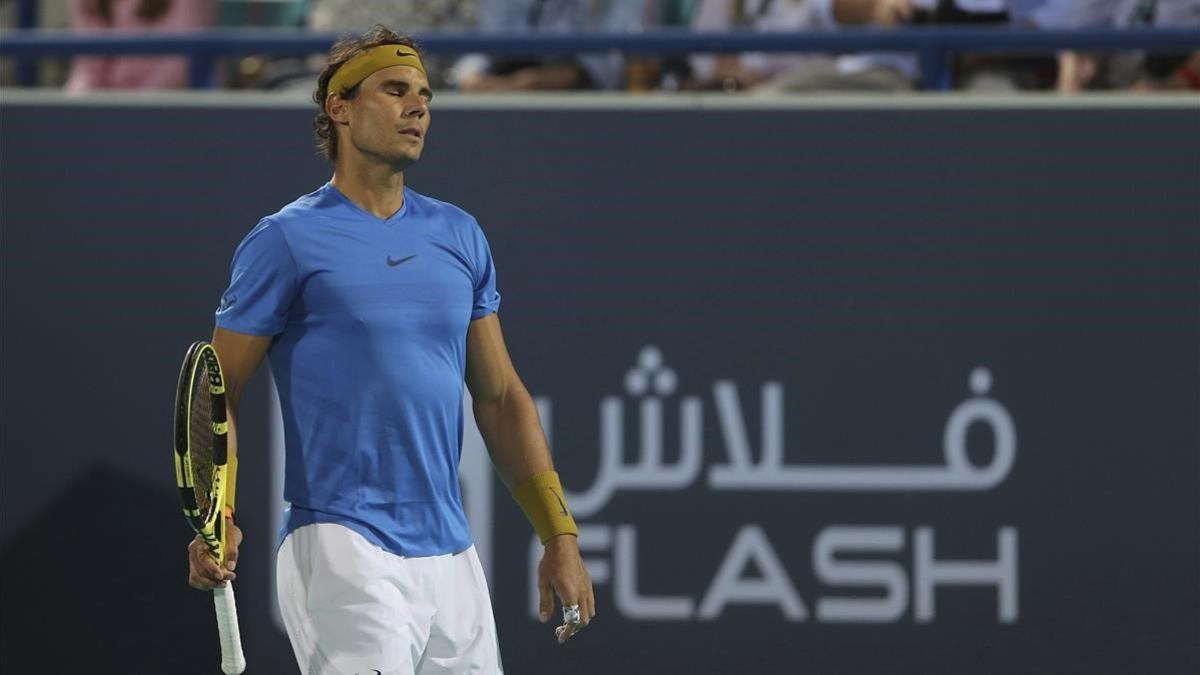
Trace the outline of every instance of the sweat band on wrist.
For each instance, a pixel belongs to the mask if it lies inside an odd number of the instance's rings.
[[[578,528],[567,506],[558,474],[553,471],[547,471],[536,475],[513,488],[512,494],[533,526],[543,544],[556,536],[564,534],[578,535]]]

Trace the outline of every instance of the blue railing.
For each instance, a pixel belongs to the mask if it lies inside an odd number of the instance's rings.
[[[1067,31],[977,27],[918,27],[895,30],[858,29],[835,32],[767,33],[703,33],[674,30],[659,30],[636,33],[531,34],[427,33],[414,36],[429,54],[460,54],[474,52],[536,56],[617,51],[626,54],[660,54],[759,52],[813,52],[842,53],[866,51],[913,52],[920,56],[922,88],[936,90],[950,88],[952,58],[955,54],[990,52],[1032,53],[1071,49],[1102,51],[1145,49],[1169,51],[1200,50],[1200,29],[1110,29]],[[216,58],[241,54],[300,55],[325,52],[338,35],[288,30],[226,29],[207,32],[148,35],[120,34],[86,35],[29,31],[0,31],[0,56],[26,60],[41,57],[62,57],[80,54],[117,55],[180,54],[191,57],[191,83],[197,87],[210,87]]]

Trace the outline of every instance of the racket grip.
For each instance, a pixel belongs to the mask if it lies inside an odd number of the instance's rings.
[[[215,588],[213,592],[222,656],[222,671],[227,675],[240,675],[245,669],[246,663],[242,648],[238,623],[235,599],[232,582],[227,582],[224,588]]]

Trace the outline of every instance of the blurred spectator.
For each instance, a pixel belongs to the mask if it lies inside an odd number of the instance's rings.
[[[960,53],[956,56],[954,77],[957,88],[976,91],[1009,92],[1020,90],[1046,90],[1052,88],[1056,70],[1055,58],[1050,53],[992,53],[983,54]],[[947,0],[940,0],[930,23],[989,24],[1006,24],[1027,28],[1032,27],[1031,13],[1044,0],[986,0],[988,4],[972,7],[973,13],[965,16],[953,11],[948,17],[943,10]],[[967,0],[955,0],[958,4],[969,7]]]
[[[843,56],[748,53],[739,55],[697,55],[690,59],[699,88],[754,89],[761,91],[800,91],[838,89],[851,90],[900,90],[912,88],[916,69],[913,56],[879,54]],[[763,32],[814,31],[831,31],[847,25],[870,25],[892,27],[912,20],[915,2],[910,0],[703,0],[693,18],[692,27],[700,32],[743,28]]]
[[[55,31],[67,31],[71,25],[66,0],[39,0],[32,9],[33,17],[29,16],[30,8],[24,5],[23,0],[0,0],[0,29],[35,29]],[[68,78],[71,62],[71,58],[37,58],[32,65],[32,84],[37,86],[62,87]],[[16,59],[4,58],[0,60],[0,87],[30,84],[21,77]],[[32,24],[22,23],[21,19],[29,20],[34,19]]]
[[[1098,55],[1068,51],[1060,53],[1057,88],[1061,92],[1075,92],[1087,89],[1133,89],[1137,90],[1200,89],[1200,52],[1184,53],[1133,53]],[[1048,0],[1034,11],[1032,18],[1036,25],[1047,28],[1149,27],[1200,27],[1200,0]]]
[[[221,28],[304,28],[310,0],[219,0],[217,10],[217,25]],[[226,85],[232,88],[269,88],[292,76],[302,76],[308,81],[306,87],[315,79],[315,71],[309,74],[302,58],[275,57],[268,54],[236,56],[227,62]]]
[[[307,25],[313,31],[343,32],[364,29],[378,23],[395,27],[405,35],[428,30],[463,31],[475,29],[479,21],[480,0],[311,0]],[[422,57],[431,85],[436,88],[446,86],[446,72],[454,60],[434,55],[426,55]],[[324,63],[322,59],[317,68],[317,72]]]
[[[216,24],[220,27],[245,27],[300,28],[304,26],[306,16],[309,10],[310,0],[218,0]]]
[[[461,59],[454,67],[450,77],[462,90],[471,92],[537,90],[616,89],[624,86],[625,62],[620,54],[582,54],[557,58],[490,56],[471,54]],[[485,32],[565,33],[591,31],[614,32],[634,31],[644,27],[645,6],[642,0],[483,0],[479,28]]]
[[[758,31],[831,31],[854,25],[894,28],[918,24],[965,25],[1022,23],[1037,0],[703,0],[691,24],[698,30],[718,30],[742,28]],[[806,54],[751,54],[692,57],[691,61],[699,88],[748,89],[756,92],[853,90],[864,91],[902,91],[912,89],[919,74],[918,59],[913,53],[867,53],[838,56]],[[958,59],[956,73],[966,87],[1014,89],[1048,87],[1054,65],[1043,58],[967,57]]]
[[[164,33],[197,30],[213,26],[215,16],[215,0],[70,0],[72,30],[83,33],[122,31]],[[67,93],[80,93],[100,89],[153,89],[180,88],[188,86],[188,58],[176,56],[132,57],[80,56],[73,59],[69,78],[65,86]]]
[[[298,0],[307,5],[302,24],[311,31],[338,34],[363,31],[375,24],[394,26],[405,35],[425,31],[462,31],[474,29],[478,20],[480,0]],[[259,56],[244,58],[239,68],[239,80],[243,86],[271,89],[290,89],[311,90],[319,73],[325,64],[325,55],[315,54],[308,58],[270,58]],[[430,83],[435,89],[446,86],[446,71],[453,62],[443,57],[425,54],[422,58]]]

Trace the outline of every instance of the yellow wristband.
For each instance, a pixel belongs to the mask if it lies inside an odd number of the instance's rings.
[[[544,544],[554,537],[563,534],[570,534],[578,536],[578,528],[566,504],[558,474],[553,471],[548,471],[536,475],[513,488],[512,494]]]

